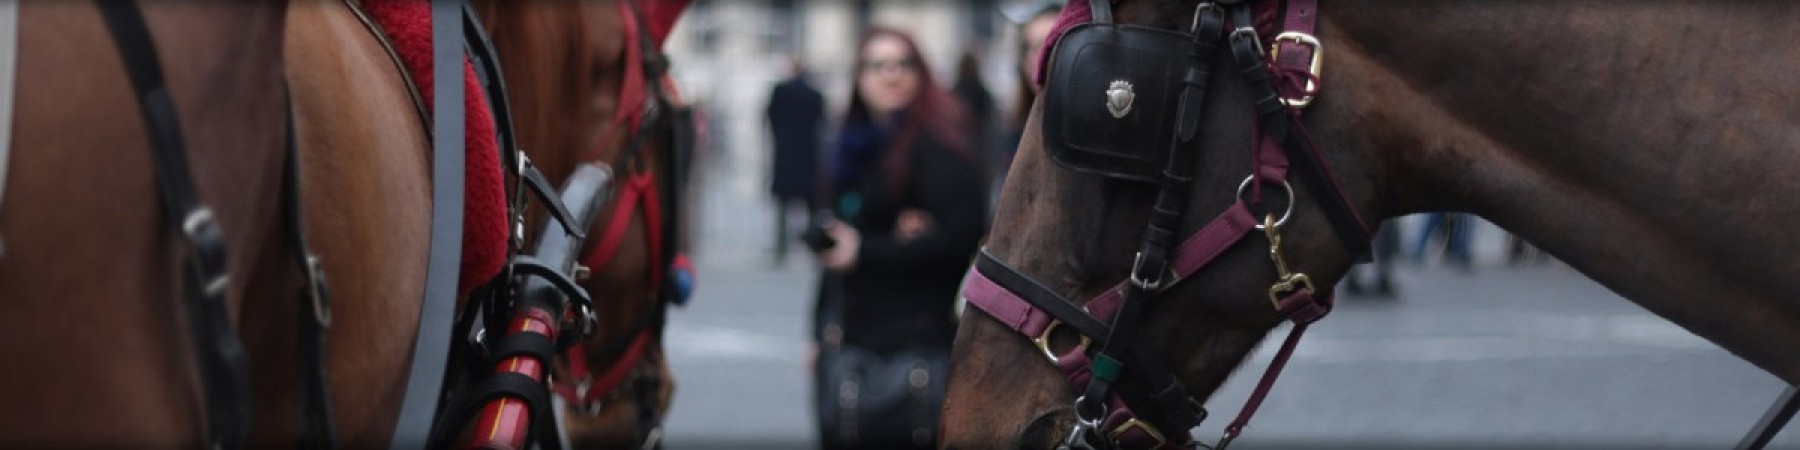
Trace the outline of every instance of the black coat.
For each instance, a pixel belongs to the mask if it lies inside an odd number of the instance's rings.
[[[774,155],[771,191],[778,199],[812,199],[818,186],[820,143],[820,135],[825,119],[825,106],[823,96],[802,78],[793,78],[776,85],[766,110],[766,116],[774,139]]]
[[[839,195],[839,214],[859,231],[862,241],[856,266],[842,277],[841,310],[845,341],[878,352],[889,352],[911,345],[939,346],[948,349],[956,331],[951,309],[963,275],[975,252],[986,227],[986,182],[982,168],[970,158],[958,155],[924,134],[913,144],[908,181],[897,192],[889,182],[892,168],[880,167]],[[894,236],[896,218],[903,209],[923,209],[932,218],[932,228],[925,235],[902,241]],[[843,211],[844,195],[860,198],[855,211]]]

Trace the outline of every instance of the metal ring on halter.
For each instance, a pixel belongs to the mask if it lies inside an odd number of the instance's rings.
[[[1294,191],[1288,181],[1282,180],[1281,185],[1287,196],[1288,201],[1284,212],[1276,221],[1274,225],[1279,228],[1284,226],[1292,214],[1296,199]],[[1237,197],[1241,199],[1250,185],[1257,178],[1254,174],[1247,177],[1242,181],[1237,189]],[[1253,227],[1257,230],[1264,230],[1265,226],[1259,223]]]
[[[1032,341],[1053,364],[1061,364],[1061,357],[1050,348],[1052,335],[1057,328],[1064,324],[1060,319],[1054,319],[1049,323],[1039,335],[1032,338]],[[1092,342],[1089,336],[1082,334],[1076,347],[1070,350],[1074,352],[1085,352]]]
[[[1059,450],[1092,449],[1096,448],[1089,439],[1092,432],[1100,427],[1100,418],[1090,419],[1083,417],[1081,407],[1086,401],[1086,397],[1082,396],[1075,401],[1075,423],[1069,433],[1058,447]],[[1102,411],[1097,415],[1101,417],[1105,416],[1104,406],[1101,406]]]

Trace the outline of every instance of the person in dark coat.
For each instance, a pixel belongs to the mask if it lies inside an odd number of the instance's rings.
[[[825,123],[825,105],[823,95],[808,82],[805,66],[796,60],[791,68],[790,77],[774,86],[766,111],[766,115],[774,143],[771,183],[771,192],[776,204],[776,232],[774,252],[776,264],[783,263],[789,246],[789,237],[796,233],[788,227],[789,210],[796,205],[804,206],[808,215],[813,210],[819,171],[820,134]]]
[[[995,151],[993,172],[995,176],[993,187],[996,199],[1002,187],[1023,134],[1040,86],[1036,82],[1036,74],[1041,52],[1061,9],[1061,2],[1046,2],[1019,23],[1018,61],[1016,59],[1017,91],[1010,116],[1006,121]]]
[[[982,155],[990,168],[996,167],[1007,155],[999,154],[996,121],[997,105],[980,74],[981,64],[974,50],[964,52],[958,61],[955,80],[951,90],[962,103],[968,115],[969,135],[975,148],[985,151],[992,149],[996,150],[992,154]],[[992,180],[995,174],[989,174]]]
[[[821,295],[821,310],[835,310],[838,327],[827,326],[822,341],[879,355],[930,353],[945,365],[956,328],[952,308],[964,270],[968,266],[986,227],[986,181],[981,156],[969,138],[965,112],[957,99],[935,83],[913,40],[903,32],[880,27],[869,30],[860,44],[855,66],[856,82],[833,155],[830,172],[831,208],[838,217],[823,226],[835,245],[817,252],[818,261],[840,288],[834,295]],[[910,442],[858,442],[849,446],[933,448],[936,423],[928,420]],[[843,444],[823,429],[827,448]],[[939,383],[947,374],[935,371],[924,379]],[[820,386],[824,395],[841,391],[839,386]],[[823,349],[820,364],[830,371]],[[935,420],[937,403],[926,412]]]

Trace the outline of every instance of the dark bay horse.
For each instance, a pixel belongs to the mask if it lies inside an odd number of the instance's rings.
[[[1800,17],[1800,6],[1776,2],[1557,2],[1553,3],[1333,1],[1319,5],[1316,35],[1325,58],[1317,100],[1299,116],[1346,198],[1365,225],[1423,210],[1474,212],[1527,239],[1627,298],[1792,384],[1800,384],[1800,302],[1790,294],[1800,288],[1800,237],[1789,225],[1800,218],[1800,129],[1793,126],[1800,115],[1800,53],[1769,51],[1800,38],[1790,23]],[[1158,192],[1147,185],[1071,171],[1046,156],[1041,99],[1002,194],[987,252],[1062,297],[1084,299],[1100,294],[1127,278]],[[1271,306],[1272,267],[1269,241],[1258,230],[1226,250],[1209,265],[1162,292],[1143,314],[1138,363],[1166,367],[1193,400],[1203,403],[1284,317]],[[1032,342],[990,315],[970,307],[959,333],[943,424],[948,447],[1048,447],[1064,442],[1073,421],[1071,385]],[[1234,193],[1252,168],[1253,98],[1229,48],[1219,44],[1199,139],[1191,149],[1196,169],[1176,239],[1182,239],[1234,204]],[[1295,176],[1292,221],[1280,228],[1281,246],[1293,272],[1309,274],[1319,293],[1328,293],[1366,243],[1341,238],[1316,179]],[[1124,0],[1112,2],[1117,22],[1186,31],[1196,11],[1193,1]],[[1056,336],[1058,352],[1075,345]],[[1234,405],[1210,405],[1228,413]]]
[[[599,163],[611,168],[615,181],[611,196],[589,230],[581,261],[593,270],[592,277],[580,281],[602,309],[598,328],[579,355],[564,355],[589,367],[590,374],[583,389],[572,398],[566,393],[565,430],[576,447],[633,448],[655,437],[676,387],[661,346],[661,314],[668,308],[670,260],[685,244],[685,184],[680,181],[674,131],[675,109],[683,105],[665,74],[645,73],[647,68],[660,72],[660,42],[687,1],[618,1],[481,1],[476,3],[504,66],[520,145],[551,182],[560,183],[580,164]],[[602,250],[610,234],[617,237],[610,251]]]

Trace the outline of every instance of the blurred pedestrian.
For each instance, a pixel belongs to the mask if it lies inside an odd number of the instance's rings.
[[[827,272],[827,288],[836,278],[842,289],[819,296],[824,343],[818,351],[816,396],[823,447],[934,447],[951,343],[956,329],[951,312],[963,272],[977,248],[986,219],[982,164],[966,133],[965,114],[957,100],[934,81],[913,39],[903,32],[875,26],[860,41],[854,67],[855,83],[830,166],[831,207],[837,218],[824,223],[825,241],[816,256]]]
[[[790,236],[796,234],[788,225],[790,209],[795,206],[803,206],[809,215],[815,208],[814,201],[818,184],[820,144],[825,121],[825,105],[823,95],[810,83],[804,64],[797,58],[790,63],[789,77],[775,86],[766,109],[766,116],[773,139],[774,148],[771,181],[771,193],[775,201],[776,233],[773,252],[776,265],[784,263]]]
[[[972,49],[963,53],[958,62],[955,79],[951,90],[962,103],[966,112],[970,129],[968,135],[975,148],[984,149],[994,146],[997,107],[991,93],[981,77],[981,61]]]
[[[1003,185],[1006,173],[1010,170],[1013,156],[1019,144],[1032,108],[1035,103],[1039,87],[1035,79],[1037,66],[1046,40],[1054,25],[1061,8],[1061,1],[1047,1],[1018,23],[1018,58],[1015,62],[1018,88],[1010,115],[1004,126],[1005,130],[993,157],[994,187],[996,191]]]
[[[1507,263],[1512,266],[1522,266],[1542,264],[1550,259],[1548,254],[1515,234],[1508,232],[1506,236],[1508,250]]]
[[[1396,293],[1393,278],[1393,260],[1400,256],[1401,250],[1399,223],[1388,221],[1380,226],[1372,244],[1372,261],[1367,264],[1360,264],[1352,269],[1345,277],[1345,289],[1349,295],[1366,295],[1385,298],[1393,297]],[[1364,285],[1365,281],[1370,275],[1374,278],[1372,287]],[[1367,272],[1373,272],[1372,276]]]
[[[1425,214],[1425,223],[1420,231],[1413,250],[1412,258],[1415,262],[1423,263],[1430,243],[1435,236],[1444,245],[1444,259],[1466,271],[1472,267],[1472,257],[1469,246],[1471,220],[1467,214],[1438,212]]]

